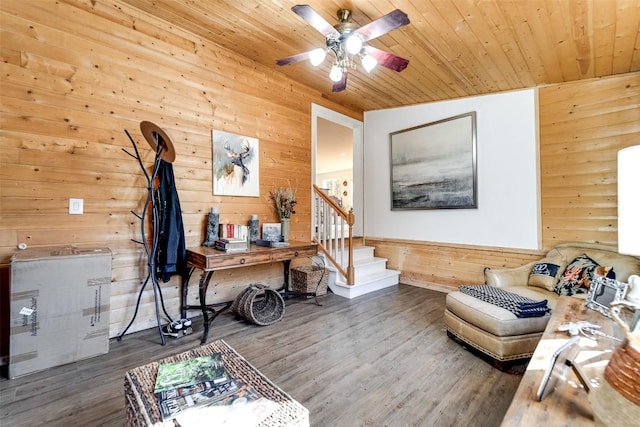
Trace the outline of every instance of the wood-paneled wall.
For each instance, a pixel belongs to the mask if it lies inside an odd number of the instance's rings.
[[[540,163],[541,203],[542,211],[542,243],[545,248],[553,247],[558,242],[579,241],[606,244],[617,248],[617,154],[620,149],[640,143],[640,73],[631,73],[622,76],[544,87],[539,89]]]
[[[617,248],[617,152],[624,147],[638,144],[640,140],[640,72],[625,75],[543,87],[539,88],[539,138],[542,247],[540,251],[444,244],[425,242],[366,238],[366,244],[374,246],[376,256],[388,258],[388,267],[401,271],[400,280],[404,283],[446,291],[457,289],[458,285],[483,283],[483,267],[514,267],[539,258],[554,245],[565,242],[579,242],[598,243]]]
[[[206,215],[212,205],[219,206],[223,222],[243,222],[256,212],[262,222],[277,220],[268,201],[268,190],[293,178],[300,201],[292,223],[292,239],[309,239],[310,207],[310,104],[314,102],[361,120],[363,114],[325,101],[321,94],[179,28],[173,27],[119,1],[66,0],[55,2],[29,2],[6,0],[0,2],[2,74],[0,100],[0,263],[6,266],[20,241],[32,246],[59,244],[107,246],[114,252],[110,334],[115,337],[132,317],[136,296],[147,271],[142,249],[130,240],[139,238],[139,222],[129,211],[139,212],[146,194],[145,182],[136,162],[121,150],[131,148],[123,129],[129,129],[150,164],[151,154],[139,131],[140,120],[156,122],[171,135],[178,155],[174,165],[188,245],[199,245],[203,239]],[[619,148],[637,143],[640,119],[638,91],[639,73],[540,88],[540,144],[543,250],[563,241],[575,240],[616,244],[615,156]],[[481,283],[483,266],[512,267],[537,258],[544,252],[367,238],[366,243],[376,245],[376,255],[389,258],[389,267],[402,270],[402,282],[448,290],[464,283]],[[212,196],[211,129],[218,129],[260,138],[260,198]],[[277,284],[282,274],[280,264],[215,274],[211,300],[227,300],[249,281]],[[141,310],[131,332],[155,325],[152,294],[143,295]],[[167,306],[177,314],[179,281],[175,277],[164,287]],[[84,198],[84,215],[68,215],[68,198]]]
[[[139,123],[145,120],[156,123],[171,136],[178,156],[173,164],[188,246],[199,245],[203,240],[207,214],[212,206],[218,206],[222,222],[247,222],[252,214],[258,214],[261,222],[277,222],[277,217],[268,200],[269,189],[290,183],[298,189],[297,213],[292,218],[291,239],[310,239],[311,133],[311,103],[316,103],[361,120],[363,114],[328,102],[318,93],[260,65],[203,40],[185,30],[173,27],[120,1],[91,1],[87,0],[33,1],[8,0],[0,2],[2,72],[0,150],[0,262],[6,267],[19,242],[32,246],[56,245],[107,246],[113,251],[112,291],[110,336],[118,335],[133,315],[136,296],[146,275],[146,259],[141,247],[131,240],[140,238],[139,220],[130,212],[140,212],[146,196],[146,181],[136,161],[122,151],[133,149],[123,130],[127,129],[137,142],[147,168],[152,163],[152,152],[140,132]],[[260,139],[260,197],[224,197],[212,195],[212,149],[211,132],[214,128]],[[231,300],[242,285],[259,281],[277,285],[282,277],[282,264],[215,274],[212,283],[218,284],[211,299]],[[131,332],[155,325],[153,298],[149,285]],[[175,275],[169,283],[162,284],[169,313],[178,313],[179,278]],[[68,215],[68,198],[84,198],[84,215]],[[193,279],[190,295],[197,295],[197,278]]]

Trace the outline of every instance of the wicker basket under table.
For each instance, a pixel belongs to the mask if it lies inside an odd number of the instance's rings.
[[[315,265],[302,265],[302,266],[291,267],[291,287],[294,292],[310,293],[314,293],[318,296],[325,295],[327,292],[327,287],[328,271],[323,267]]]
[[[221,339],[211,343],[168,358],[132,369],[126,373],[124,383],[127,425],[132,426],[175,427],[174,421],[163,422],[161,416],[154,390],[159,363],[174,362],[207,355],[217,352],[222,354],[225,367],[231,377],[236,378],[247,384],[263,396],[278,403],[278,409],[259,423],[259,427],[309,427],[309,414],[307,409],[279,388],[263,375],[232,348]],[[211,420],[211,424],[215,426],[215,420]]]

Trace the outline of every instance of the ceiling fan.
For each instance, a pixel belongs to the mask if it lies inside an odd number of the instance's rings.
[[[368,45],[367,42],[410,23],[408,16],[402,10],[397,9],[370,23],[358,28],[356,24],[350,21],[351,11],[347,9],[339,9],[337,13],[339,23],[333,27],[313,9],[308,5],[295,5],[291,10],[326,37],[326,47],[312,50],[277,60],[276,63],[281,66],[292,64],[304,60],[309,59],[312,65],[317,66],[321,64],[329,52],[333,55],[334,61],[329,77],[333,83],[332,92],[338,92],[346,89],[347,79],[349,69],[356,69],[355,59],[358,57],[364,69],[369,73],[378,64],[400,73],[408,66],[409,61],[393,54]]]

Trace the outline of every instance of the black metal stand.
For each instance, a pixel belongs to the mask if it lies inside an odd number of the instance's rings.
[[[199,295],[200,305],[191,305],[187,304],[188,288],[189,281],[196,267],[190,267],[186,279],[183,283],[182,294],[182,302],[181,317],[187,318],[187,310],[194,309],[200,309],[203,315],[203,322],[204,332],[201,340],[201,344],[205,344],[208,338],[209,331],[212,323],[219,314],[231,307],[233,301],[229,301],[210,304],[206,304],[206,296],[209,282],[215,271],[203,271],[199,281]]]
[[[118,336],[117,341],[121,340],[133,323],[138,313],[141,297],[148,282],[151,281],[153,287],[155,306],[157,325],[162,345],[167,344],[162,329],[162,323],[160,317],[160,305],[163,312],[170,322],[174,322],[165,307],[161,289],[157,279],[156,257],[158,248],[160,207],[157,202],[157,194],[156,181],[161,159],[160,155],[164,146],[161,141],[157,141],[156,146],[155,158],[151,175],[148,174],[143,164],[136,145],[134,141],[127,130],[125,131],[133,146],[135,152],[135,156],[123,148],[123,151],[138,161],[139,165],[147,180],[147,197],[141,216],[132,211],[132,213],[140,220],[142,241],[133,241],[144,246],[148,262],[148,274],[139,292],[133,317],[122,333]],[[149,206],[151,206],[151,219],[152,233],[151,246],[147,240],[145,230]]]
[[[187,310],[196,309],[200,310],[203,315],[203,322],[204,332],[201,340],[201,344],[206,344],[208,337],[210,328],[212,323],[218,315],[231,307],[234,301],[228,301],[216,303],[207,303],[206,299],[209,283],[215,271],[211,270],[207,271],[203,270],[199,280],[198,292],[200,305],[190,305],[187,303],[189,282],[196,267],[191,266],[189,270],[186,278],[182,285],[182,307],[181,315],[184,319],[187,315]],[[304,298],[313,297],[317,306],[322,306],[318,301],[316,292],[297,292],[289,289],[289,280],[291,259],[284,259],[283,264],[284,283],[281,288],[276,289],[283,298],[306,297]]]

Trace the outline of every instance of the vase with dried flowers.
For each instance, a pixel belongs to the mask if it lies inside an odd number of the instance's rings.
[[[281,220],[281,232],[283,241],[288,241],[288,239],[290,228],[290,222],[291,214],[295,213],[294,207],[297,203],[296,198],[296,191],[289,186],[287,187],[278,187],[271,191],[270,192],[270,198]]]

